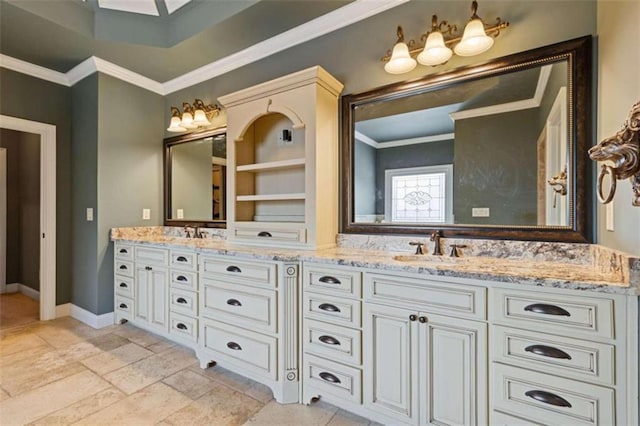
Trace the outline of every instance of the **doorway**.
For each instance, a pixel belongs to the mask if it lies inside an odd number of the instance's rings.
[[[39,320],[55,319],[56,315],[56,126],[8,116],[0,115],[0,128],[36,134],[40,142],[40,179],[39,198],[40,202],[39,221],[39,281],[40,285]],[[6,213],[0,217],[3,223],[0,227],[1,238],[5,242],[4,251],[0,243],[0,254],[4,256],[0,264],[0,277],[6,278],[6,230]],[[3,279],[4,288],[0,290],[6,290],[6,283]],[[2,190],[5,197],[7,190]],[[0,206],[0,215],[2,211]]]

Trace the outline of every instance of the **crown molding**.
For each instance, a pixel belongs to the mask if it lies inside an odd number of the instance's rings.
[[[536,108],[540,106],[550,75],[552,65],[546,65],[541,67],[537,83],[535,92],[532,98],[505,103],[455,112],[449,114],[452,120],[457,120],[510,112],[527,109]]]
[[[66,86],[72,86],[93,73],[100,72],[164,96],[211,79],[287,49],[324,35],[403,4],[410,0],[357,0],[345,6],[235,53],[215,61],[175,78],[162,83],[95,56],[91,56],[66,73],[55,71],[5,55],[0,55],[0,67]]]
[[[426,136],[382,142],[378,142],[366,135],[356,130],[354,131],[355,139],[360,141],[376,149],[380,149],[426,143],[450,140],[455,140],[455,133],[449,133]]]
[[[43,67],[2,54],[0,54],[0,67],[41,79],[65,86],[70,86],[66,74]]]
[[[410,0],[391,0],[387,1],[373,0],[357,0],[347,5],[294,28],[235,53],[194,70],[164,83],[164,90],[169,94],[205,81],[226,73],[284,50],[329,33],[405,3]]]

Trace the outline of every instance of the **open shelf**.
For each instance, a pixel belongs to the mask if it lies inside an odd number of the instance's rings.
[[[242,165],[237,166],[236,169],[239,172],[256,172],[272,170],[281,170],[295,168],[304,168],[305,164],[305,158],[295,158],[295,159],[275,161],[252,164]]]
[[[306,198],[305,193],[285,193],[281,194],[254,195],[238,195],[236,198],[237,201],[275,201],[298,200],[303,200]]]

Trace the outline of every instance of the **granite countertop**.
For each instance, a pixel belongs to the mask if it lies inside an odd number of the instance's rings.
[[[112,239],[156,246],[191,249],[207,254],[215,254],[233,256],[243,259],[252,259],[274,261],[302,261],[367,268],[375,270],[414,273],[437,276],[484,280],[524,285],[571,289],[630,295],[640,295],[640,259],[622,259],[630,265],[626,268],[609,265],[616,262],[598,253],[588,261],[572,259],[568,261],[563,260],[517,259],[477,255],[455,258],[426,255],[422,259],[411,255],[411,250],[399,251],[379,250],[368,248],[343,247],[321,250],[300,250],[269,248],[230,244],[225,239],[213,237],[200,239],[190,239],[180,236],[167,235],[160,232],[112,232]],[[400,255],[409,256],[409,260],[397,260],[393,257]]]

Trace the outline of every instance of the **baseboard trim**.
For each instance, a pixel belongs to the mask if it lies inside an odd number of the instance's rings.
[[[70,316],[96,329],[103,328],[114,324],[114,312],[98,315],[92,313],[78,306],[71,303],[67,303],[65,304],[56,306],[56,318],[67,316]]]
[[[6,284],[6,293],[21,293],[30,298],[36,301],[40,301],[40,292],[37,290],[32,289],[32,288],[20,283]]]

